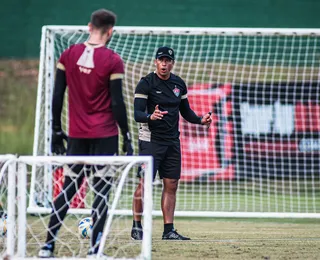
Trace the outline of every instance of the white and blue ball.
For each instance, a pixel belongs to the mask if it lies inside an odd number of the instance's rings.
[[[92,228],[93,222],[91,217],[87,217],[80,220],[78,226],[78,230],[80,237],[80,238],[87,239],[91,237]]]

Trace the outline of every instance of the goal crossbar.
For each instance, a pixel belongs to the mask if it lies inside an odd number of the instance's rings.
[[[169,33],[175,35],[199,35],[203,34],[214,35],[222,34],[229,35],[253,35],[257,34],[266,35],[305,35],[320,34],[320,29],[314,28],[251,28],[213,27],[164,27],[132,26],[115,26],[114,29],[115,32],[119,31],[119,32],[131,34],[144,34]],[[43,26],[43,30],[62,31],[79,31],[88,32],[88,26],[74,26],[52,25]]]

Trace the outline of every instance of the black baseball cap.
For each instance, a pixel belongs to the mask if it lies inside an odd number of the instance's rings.
[[[163,57],[167,57],[173,60],[174,60],[174,51],[173,49],[169,47],[164,46],[159,48],[158,49],[155,56],[156,59]]]

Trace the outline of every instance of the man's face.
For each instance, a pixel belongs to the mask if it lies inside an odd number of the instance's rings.
[[[168,79],[170,76],[170,72],[172,69],[174,65],[174,60],[171,59],[167,57],[161,57],[157,59],[156,58],[155,62],[157,74],[161,79]]]

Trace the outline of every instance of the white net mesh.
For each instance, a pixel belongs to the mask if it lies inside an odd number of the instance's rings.
[[[283,214],[310,213],[319,213],[319,153],[320,149],[319,94],[319,50],[320,38],[319,30],[244,29],[162,28],[139,28],[117,27],[109,47],[121,55],[125,63],[124,93],[130,120],[130,128],[134,135],[134,144],[137,144],[137,131],[138,127],[133,118],[133,95],[135,87],[141,77],[154,70],[153,59],[157,48],[164,45],[172,47],[176,52],[176,63],[173,71],[187,82],[189,103],[198,115],[213,111],[213,124],[209,129],[180,120],[182,156],[182,176],[177,198],[176,215],[227,215],[231,212],[241,212],[276,216]],[[43,34],[42,76],[39,81],[39,92],[43,94],[38,98],[37,131],[35,138],[35,154],[49,154],[50,130],[50,97],[52,88],[55,62],[63,50],[72,44],[85,41],[88,35],[85,27],[48,27]],[[154,191],[155,206],[156,214],[160,214],[160,202],[162,187],[156,185]]]

